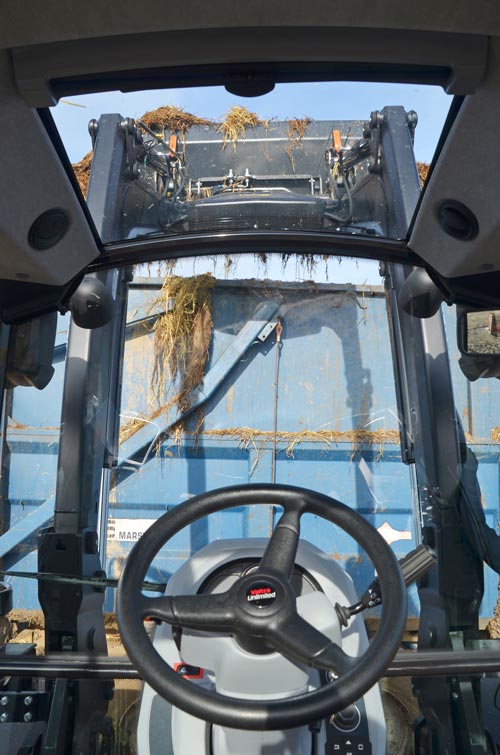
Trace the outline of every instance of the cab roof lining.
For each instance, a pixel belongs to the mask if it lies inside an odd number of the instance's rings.
[[[105,3],[83,3],[79,0],[48,0],[42,3],[32,0],[20,0],[2,7],[2,24],[0,28],[0,49],[6,49],[72,40],[95,39],[99,37],[143,33],[167,29],[187,31],[197,29],[274,26],[279,27],[363,27],[374,29],[416,30],[500,36],[500,5],[494,0],[484,0],[478,3],[471,0],[421,0],[417,3],[403,3],[399,0],[381,0],[375,3],[368,3],[364,0],[351,0],[347,3],[317,0],[313,3],[293,2],[289,0],[254,0],[250,3],[242,0],[213,0],[209,3],[201,3],[197,0],[187,0],[174,6],[170,3],[156,4],[150,12],[143,12],[135,0],[109,0]]]
[[[315,77],[337,79],[365,78],[442,84],[451,94],[471,94],[484,78],[487,62],[488,40],[486,36],[386,30],[359,29],[318,27],[298,28],[253,26],[233,28],[228,38],[225,27],[205,30],[158,32],[17,48],[11,51],[18,89],[31,107],[47,107],[55,103],[60,96],[91,91],[116,89],[131,90],[184,85],[192,86],[224,81],[235,69],[286,81],[304,78],[303,65],[310,81]]]

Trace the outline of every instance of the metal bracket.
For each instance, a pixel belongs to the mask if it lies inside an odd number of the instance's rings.
[[[265,342],[269,336],[277,326],[277,321],[273,322],[268,322],[262,330],[257,337],[261,342]]]
[[[118,125],[124,136],[125,140],[127,163],[127,176],[132,179],[137,178],[138,176],[138,168],[136,160],[136,143],[138,139],[138,134],[135,126],[135,122],[133,118],[126,118]]]
[[[49,716],[52,694],[47,692],[29,691],[22,691],[18,692],[4,691],[0,697],[0,733],[1,731],[1,724],[22,722],[29,723],[40,721],[47,721]]]
[[[380,173],[381,169],[381,136],[380,138],[381,129],[384,123],[384,115],[378,111],[373,111],[370,116],[370,120],[364,125],[363,136],[370,140],[370,152],[371,156],[369,160],[369,165],[368,169],[370,173]]]

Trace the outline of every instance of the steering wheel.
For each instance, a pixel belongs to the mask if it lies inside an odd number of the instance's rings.
[[[143,534],[128,557],[118,586],[117,615],[122,640],[129,657],[144,679],[157,693],[175,706],[196,717],[236,729],[259,730],[288,729],[326,718],[359,698],[380,679],[398,649],[405,627],[407,604],[406,589],[396,557],[379,533],[358,514],[344,504],[325,495],[305,489],[283,485],[253,484],[219,489],[193,497],[162,516]],[[340,526],[362,546],[374,564],[384,599],[379,627],[366,652],[356,658],[351,657],[298,614],[291,579],[300,533],[300,518],[307,511]],[[239,699],[202,688],[183,678],[167,665],[154,648],[145,630],[144,619],[152,617],[176,626],[205,632],[228,633],[252,642],[259,640],[270,650],[277,651],[294,662],[333,671],[338,678],[316,690],[285,699],[260,701]],[[241,577],[225,593],[174,596],[146,597],[141,590],[148,568],[158,551],[180,530],[207,515],[233,507],[279,504],[284,511],[273,532],[256,571]]]

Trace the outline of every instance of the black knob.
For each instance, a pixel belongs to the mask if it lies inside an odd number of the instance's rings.
[[[352,731],[359,726],[361,719],[360,713],[356,705],[352,704],[334,715],[333,722],[336,728],[342,731]]]

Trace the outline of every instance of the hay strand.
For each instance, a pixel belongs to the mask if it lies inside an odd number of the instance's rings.
[[[93,152],[89,151],[78,163],[72,165],[74,173],[84,197],[86,197],[87,193],[93,156]]]
[[[427,164],[421,162],[417,162],[417,168],[420,181],[422,188],[427,178],[430,166]]]
[[[293,171],[295,171],[294,156],[294,151],[301,146],[308,126],[311,122],[311,118],[305,116],[301,118],[287,119],[288,129],[288,143],[285,151],[291,162]]]
[[[203,419],[199,417],[195,430],[188,433],[196,436],[203,435],[209,437],[235,439],[242,448],[246,449],[252,447],[258,451],[258,443],[274,441],[275,437],[278,442],[285,443],[285,453],[288,458],[293,458],[296,448],[302,443],[315,443],[325,445],[326,447],[337,446],[342,443],[351,444],[351,457],[365,446],[378,446],[377,460],[382,457],[385,444],[400,445],[400,435],[398,430],[387,430],[369,431],[362,428],[345,431],[319,430],[282,431],[262,430],[245,426],[228,428],[215,428],[208,430],[202,430]],[[139,429],[146,424],[145,420],[136,420],[128,426],[127,437],[131,437]],[[175,440],[179,443],[179,432],[187,432],[184,427],[178,424]],[[165,410],[164,406],[149,417],[149,422]],[[119,442],[123,442],[121,434]],[[121,432],[125,431],[124,425]]]
[[[233,143],[233,148],[236,149],[236,144],[240,139],[245,140],[246,129],[250,127],[254,128],[258,126],[263,126],[267,129],[269,125],[269,121],[263,120],[255,113],[242,106],[233,106],[228,112],[222,122],[218,127],[217,132],[222,134],[223,140],[223,148],[224,150],[229,142]]]
[[[194,126],[208,126],[212,125],[212,121],[200,117],[185,111],[183,108],[172,105],[167,105],[145,113],[140,119],[147,127],[154,131],[165,131],[178,132],[184,137],[189,129]]]
[[[490,434],[490,441],[494,443],[499,443],[500,441],[500,426],[496,426],[491,429]]]
[[[353,454],[365,445],[371,446],[376,444],[379,448],[379,459],[383,452],[383,448],[386,443],[395,444],[400,444],[400,435],[398,430],[387,430],[369,431],[362,428],[346,431],[318,430],[304,430],[292,432],[288,431],[267,431],[246,427],[203,430],[201,434],[219,437],[230,437],[238,439],[239,443],[243,448],[247,448],[251,445],[255,448],[258,441],[270,441],[276,439],[287,444],[285,451],[287,458],[293,458],[294,451],[299,444],[305,442],[321,443],[327,446],[336,445],[340,443],[350,443]]]
[[[154,334],[155,362],[152,379],[153,389],[161,401],[168,381],[174,381],[180,376],[180,386],[175,400],[180,411],[184,413],[189,410],[190,402],[189,393],[202,383],[212,335],[211,297],[215,279],[209,274],[187,278],[171,276],[166,278],[159,295],[152,305],[152,310],[160,306],[164,313],[155,321]]]

